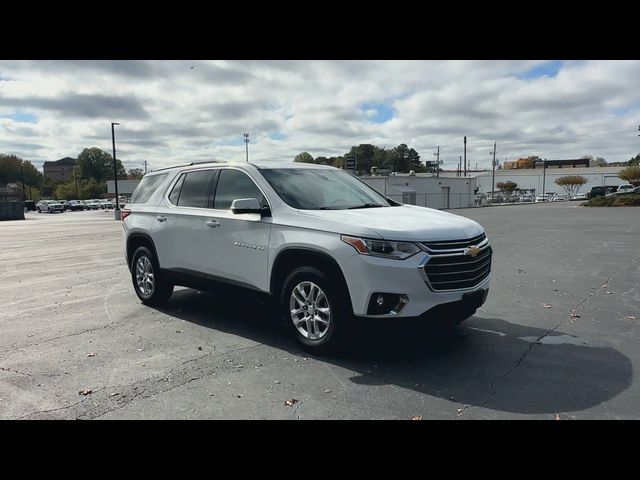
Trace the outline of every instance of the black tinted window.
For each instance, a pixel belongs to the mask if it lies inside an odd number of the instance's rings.
[[[207,205],[209,185],[214,172],[210,169],[205,171],[197,171],[187,173],[183,182],[177,205],[181,206],[205,208]]]
[[[167,174],[162,174],[158,175],[147,176],[143,177],[139,184],[138,184],[131,197],[130,203],[143,203],[147,202],[150,197],[153,193],[159,184],[165,179]]]
[[[174,186],[169,196],[169,199],[172,204],[177,205],[178,205],[178,202],[183,182],[184,182],[185,174],[182,174],[179,179]]]
[[[233,200],[244,198],[256,198],[262,206],[266,205],[265,201],[261,192],[250,177],[244,173],[238,170],[224,169],[220,173],[215,195],[214,209],[229,209]]]

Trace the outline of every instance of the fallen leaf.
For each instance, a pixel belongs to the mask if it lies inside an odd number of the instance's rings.
[[[275,380],[274,383],[276,384],[280,384],[281,382],[277,380]]]
[[[92,390],[90,389],[84,389],[79,391],[79,395],[83,395],[84,396],[88,395],[92,393]]]
[[[553,306],[550,304],[542,304],[542,307],[546,309],[550,308]]]
[[[323,393],[328,393],[326,394],[331,393],[332,393],[332,390],[327,389],[323,391],[325,392]]]
[[[287,400],[284,403],[285,406],[291,406],[298,402],[300,400],[295,399],[291,398],[293,399]]]
[[[561,420],[561,418],[557,412],[555,415],[555,420]]]
[[[579,318],[582,316],[579,313],[571,311],[573,312],[570,313],[570,317],[573,318]]]
[[[202,351],[202,347],[200,345],[198,348],[199,351]]]
[[[116,396],[121,394],[119,392],[115,392],[110,394],[111,397]]]
[[[463,410],[464,409],[457,409],[457,416],[460,416],[462,414]]]
[[[182,330],[176,330],[176,333],[182,333]]]
[[[449,398],[450,400],[455,402],[456,401],[455,397],[451,396]]]
[[[97,354],[92,352],[88,354],[87,353],[87,357],[95,357],[96,355]]]
[[[610,291],[606,291],[606,294],[612,294],[615,292]]]
[[[240,364],[235,367],[236,368],[244,368],[244,365],[242,364]]]
[[[624,318],[631,320],[636,320],[637,318],[638,317],[631,315],[629,315]]]
[[[410,419],[413,420],[422,420],[422,416],[417,415],[419,416],[414,416]]]
[[[243,394],[239,394],[238,393],[237,398],[242,398],[243,396]]]
[[[608,288],[608,284],[603,284],[601,288]]]

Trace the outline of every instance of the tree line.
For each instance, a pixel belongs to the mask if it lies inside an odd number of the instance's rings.
[[[107,194],[106,181],[114,178],[113,157],[107,152],[97,147],[84,148],[76,160],[76,164],[73,169],[72,179],[61,181],[55,181],[47,177],[35,167],[31,161],[12,154],[0,154],[0,186],[9,183],[14,183],[23,189],[23,178],[25,197],[37,201],[41,198],[55,198],[61,200],[99,198]],[[142,169],[137,168],[126,170],[121,161],[117,158],[116,163],[117,176],[119,180],[130,179],[140,179],[143,175]]]
[[[345,168],[347,160],[353,160],[356,166],[355,170],[359,172],[370,173],[372,167],[379,169],[387,169],[391,171],[408,173],[411,169],[417,172],[430,172],[431,168],[424,165],[417,151],[403,143],[396,147],[390,148],[380,147],[370,144],[361,144],[356,146],[352,146],[350,150],[343,155],[330,157],[320,156],[314,158],[309,152],[302,152],[294,157],[294,162],[327,165],[333,166],[339,168]]]

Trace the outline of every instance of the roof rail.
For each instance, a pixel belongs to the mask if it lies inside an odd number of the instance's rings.
[[[194,165],[210,163],[225,163],[215,160],[207,160],[205,161],[189,162],[189,163],[174,165],[166,167],[155,169],[154,168],[153,172],[156,172],[179,167],[191,166]]]

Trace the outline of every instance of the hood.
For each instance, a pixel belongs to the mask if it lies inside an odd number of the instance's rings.
[[[310,220],[313,224],[313,228],[360,236],[368,236],[379,237],[389,240],[424,241],[436,241],[471,238],[484,232],[483,228],[477,222],[461,216],[429,208],[407,205],[395,207],[372,208],[349,210],[299,210],[300,214]]]

